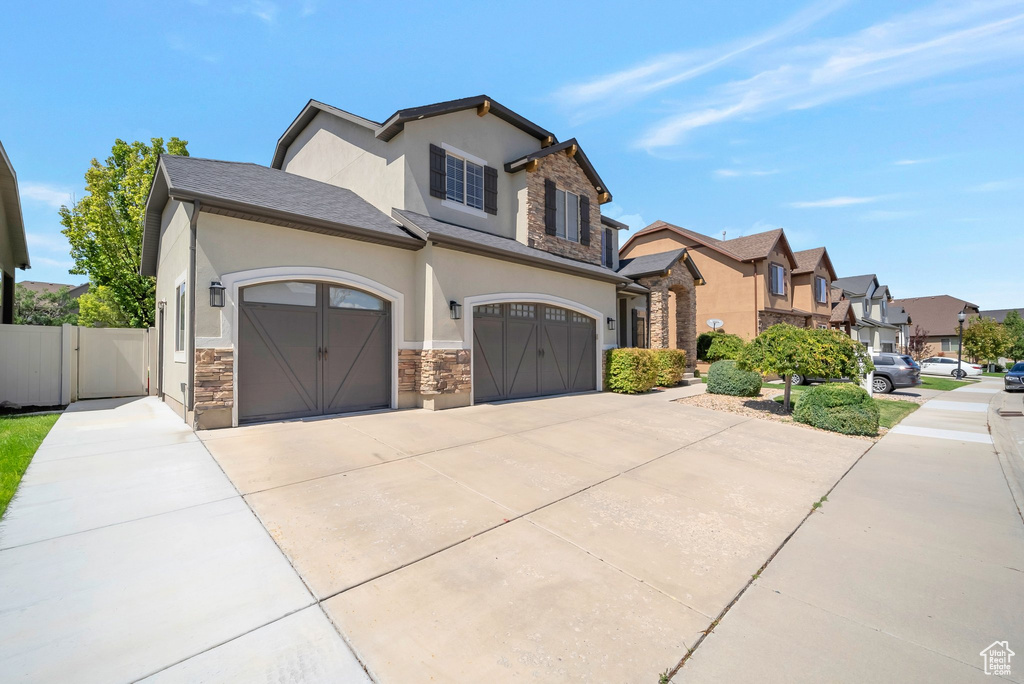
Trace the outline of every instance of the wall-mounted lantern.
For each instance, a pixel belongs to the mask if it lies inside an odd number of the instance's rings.
[[[220,281],[212,281],[210,287],[210,306],[216,308],[225,307],[225,288]]]
[[[615,330],[615,319],[611,317],[607,317],[607,322],[608,330],[613,331]]]
[[[461,319],[462,315],[462,305],[454,300],[449,301],[450,316],[452,320],[457,320]]]

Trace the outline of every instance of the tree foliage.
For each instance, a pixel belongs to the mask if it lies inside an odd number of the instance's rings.
[[[798,328],[787,324],[777,324],[765,330],[743,349],[739,359],[740,367],[767,375],[773,374],[785,378],[784,407],[790,411],[791,378],[795,372],[807,377],[834,379],[843,378],[860,379],[873,368],[865,347],[838,330]]]
[[[928,340],[928,331],[923,329],[920,325],[915,325],[914,331],[908,339],[907,348],[907,353],[916,361],[920,361],[927,357],[929,349]]]
[[[78,299],[79,309],[78,324],[87,327],[128,327],[128,321],[116,300],[112,288],[101,285],[92,288]]]
[[[969,357],[979,360],[995,363],[1002,355],[1008,351],[1012,344],[1011,336],[1002,325],[993,319],[976,316],[970,322],[968,327],[963,330],[963,353]]]
[[[1016,362],[1024,359],[1024,320],[1016,310],[1011,310],[1007,314],[1003,322],[1003,326],[1010,339],[1010,345],[1004,353],[1007,357],[1012,359]]]
[[[20,284],[15,285],[15,307],[13,323],[23,325],[33,325],[56,326],[67,324],[76,324],[78,319],[77,302],[71,298],[69,288],[65,286],[60,288],[57,292],[37,292],[28,289]]]
[[[71,244],[71,255],[76,263],[72,273],[87,274],[94,287],[109,287],[108,303],[116,304],[124,321],[131,327],[150,327],[155,316],[154,278],[139,276],[145,204],[160,154],[165,153],[187,156],[187,142],[172,137],[165,148],[163,138],[152,138],[150,145],[137,141],[129,143],[117,138],[105,163],[93,159],[85,175],[87,194],[71,208],[61,206],[60,213],[63,232]]]

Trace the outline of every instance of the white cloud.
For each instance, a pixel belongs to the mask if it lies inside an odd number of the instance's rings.
[[[777,169],[768,170],[740,169],[718,169],[713,172],[714,177],[723,178],[754,177],[767,176],[779,173]]]
[[[861,218],[867,221],[888,221],[897,220],[914,216],[922,212],[909,210],[900,211],[896,210],[891,211],[887,210],[872,210],[864,214]]]
[[[826,0],[814,4],[762,34],[711,48],[665,54],[633,67],[597,77],[586,82],[567,85],[555,92],[554,97],[563,107],[576,113],[576,120],[599,113],[601,109],[618,108],[629,102],[710,72],[751,51],[804,30],[847,3],[849,0]]]
[[[934,162],[938,158],[924,158],[922,159],[905,159],[894,161],[892,165],[899,166],[905,166],[923,164]]]
[[[967,191],[976,192],[994,192],[1015,189],[1024,184],[1024,179],[1020,178],[1013,178],[996,181],[992,181],[969,187]]]
[[[884,198],[884,196],[862,197],[840,196],[836,197],[811,201],[802,201],[792,202],[787,205],[792,208],[835,208],[876,202]]]
[[[636,143],[647,150],[679,144],[692,130],[739,118],[812,108],[835,101],[922,80],[980,64],[998,62],[1024,54],[1024,18],[1020,0],[993,0],[969,3],[942,3],[883,22],[849,35],[788,48],[772,56],[777,65],[742,80],[736,80],[715,87],[699,100],[652,126]]]
[[[621,222],[629,226],[629,230],[637,230],[645,227],[648,225],[640,213],[626,214],[624,209],[619,205],[612,203],[602,207],[602,214],[608,217]]]
[[[54,208],[58,208],[63,205],[71,203],[72,193],[70,190],[56,186],[43,183],[27,182],[19,185],[19,192],[21,197],[49,205]]]
[[[249,1],[234,5],[232,9],[237,14],[247,14],[255,17],[267,24],[274,24],[277,20],[280,10],[279,6],[274,2],[267,0],[249,0]]]

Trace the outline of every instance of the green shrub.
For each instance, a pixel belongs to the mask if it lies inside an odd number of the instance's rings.
[[[696,352],[698,361],[706,361],[706,355],[709,348],[717,335],[715,332],[702,332],[697,339]]]
[[[849,435],[876,435],[879,427],[879,409],[866,391],[857,385],[850,383],[827,383],[809,388],[801,393],[793,414],[793,420],[823,429]]]
[[[686,371],[686,358],[685,351],[676,349],[659,349],[654,351],[654,360],[657,371],[656,385],[662,387],[671,387],[677,385],[682,379],[683,375]]]
[[[606,357],[606,370],[605,385],[608,390],[613,392],[633,394],[646,392],[652,389],[657,381],[658,373],[654,352],[650,349],[630,348],[618,348],[608,350]]]
[[[739,336],[725,333],[717,333],[706,353],[706,361],[711,362],[728,359],[738,359],[746,343]]]
[[[714,363],[710,366],[707,377],[707,393],[747,397],[758,396],[762,386],[762,377],[756,372],[739,369],[735,360],[722,360]]]

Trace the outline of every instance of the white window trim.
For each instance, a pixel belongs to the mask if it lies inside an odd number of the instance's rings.
[[[581,239],[581,228],[582,224],[581,217],[581,208],[580,195],[564,189],[558,189],[556,186],[556,193],[562,193],[565,197],[563,204],[563,220],[565,227],[567,233],[563,236],[557,234],[557,218],[556,221],[556,233],[554,237],[575,244],[582,244]],[[575,240],[569,237],[568,206],[569,208],[568,195],[572,194],[576,199],[576,205],[577,209],[576,214],[577,219],[575,232],[576,236]]]
[[[484,167],[488,166],[487,162],[483,159],[447,144],[442,142],[441,147],[448,153],[454,156],[456,156]]]
[[[185,319],[186,323],[182,341],[183,345],[183,350],[177,350],[177,337],[179,314],[178,308],[179,304],[178,290],[181,285],[185,284],[187,277],[187,271],[185,271],[174,281],[174,302],[173,309],[174,315],[172,343],[173,345],[173,361],[176,363],[186,363],[187,359],[188,339],[187,340],[189,314],[188,307],[190,298],[186,287],[185,306]]]
[[[772,296],[782,297],[786,296],[786,275],[785,268],[781,264],[769,263],[769,291]],[[774,286],[774,275],[775,269],[778,269],[780,273],[779,283],[781,291],[775,291]]]
[[[448,208],[483,218],[487,218],[488,214],[484,211],[477,209],[461,203],[446,199],[442,199],[441,202],[442,206]]]

